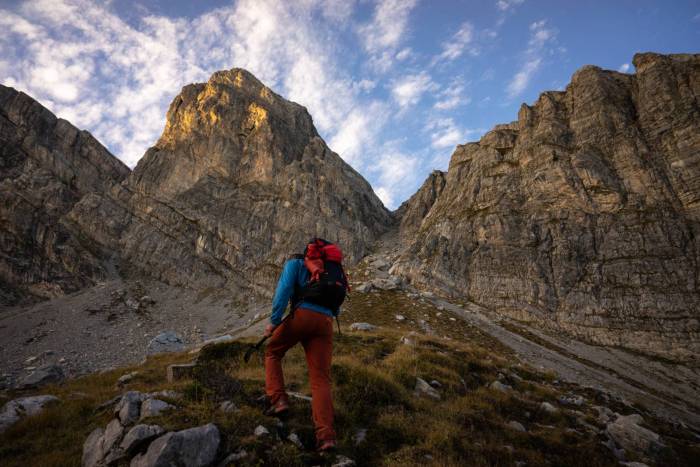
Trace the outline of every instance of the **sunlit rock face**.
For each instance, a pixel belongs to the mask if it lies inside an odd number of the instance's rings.
[[[59,119],[32,98],[12,88],[0,85],[0,305],[7,305],[62,295],[92,284],[106,275],[104,264],[95,256],[91,243],[83,242],[66,215],[80,199],[90,193],[103,193],[130,173],[129,169],[87,132],[79,130],[65,120]]]
[[[269,293],[272,281],[286,257],[301,250],[310,236],[320,236],[342,245],[350,263],[361,258],[375,238],[391,225],[392,218],[364,179],[327,146],[319,136],[306,109],[277,95],[244,69],[216,72],[207,83],[187,85],[173,101],[168,112],[165,130],[156,144],[148,150],[128,179],[105,195],[97,194],[85,197],[72,212],[72,219],[94,241],[109,249],[120,252],[123,271],[128,274],[145,274],[174,284],[197,288],[216,287],[253,287]]]
[[[421,189],[430,193],[414,197],[405,208],[401,228],[408,243],[395,270],[417,284],[469,299],[517,319],[530,321],[596,342],[679,358],[696,358],[700,350],[700,289],[700,55],[638,54],[634,59],[636,74],[629,75],[588,66],[577,71],[564,92],[544,92],[532,106],[523,105],[515,123],[497,126],[478,142],[458,146],[452,157],[442,190],[435,190],[431,181]],[[430,207],[419,219],[411,213],[421,212]]]

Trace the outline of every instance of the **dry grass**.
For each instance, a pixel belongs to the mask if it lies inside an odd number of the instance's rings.
[[[596,466],[617,464],[608,450],[601,445],[602,437],[581,427],[572,411],[564,409],[552,416],[538,408],[541,401],[556,403],[560,390],[552,384],[552,376],[521,366],[510,366],[511,355],[479,331],[437,315],[438,310],[394,292],[355,297],[343,316],[345,324],[361,320],[384,326],[376,332],[337,334],[334,344],[333,387],[340,452],[363,465],[403,466],[408,465],[509,465],[521,460],[529,465]],[[78,379],[41,391],[58,395],[63,401],[40,416],[23,420],[0,437],[0,463],[4,466],[79,466],[82,443],[93,428],[105,425],[111,414],[94,410],[99,404],[130,388],[144,392],[175,388],[184,398],[174,401],[178,409],[152,420],[170,431],[215,422],[223,434],[222,455],[244,448],[250,455],[242,465],[327,465],[332,461],[313,454],[314,436],[309,403],[296,399],[282,428],[275,419],[262,415],[263,375],[261,354],[245,364],[242,358],[248,344],[236,342],[204,348],[199,357],[199,366],[193,379],[171,387],[165,381],[165,368],[169,363],[189,361],[192,357],[182,353],[150,359],[144,365]],[[305,358],[300,346],[291,350],[284,361],[286,381],[289,389],[309,395]],[[440,382],[440,401],[415,396],[413,391],[417,377]],[[401,344],[401,337],[416,328],[414,323],[427,317],[437,336],[414,335],[415,346]],[[699,452],[691,447],[671,459],[675,465],[690,465]],[[136,369],[140,374],[124,389],[114,387],[118,376]],[[491,389],[487,385],[499,378],[515,388],[505,394]],[[217,409],[223,400],[232,400],[240,410],[226,414]],[[252,433],[258,424],[269,428],[273,436],[257,439]],[[306,447],[302,450],[284,440],[293,431]],[[520,432],[507,428],[508,421],[519,421],[528,431]],[[356,446],[354,438],[360,429],[367,429],[365,442]],[[586,421],[596,424],[593,410],[584,406]],[[393,316],[399,312],[408,319],[396,324]]]

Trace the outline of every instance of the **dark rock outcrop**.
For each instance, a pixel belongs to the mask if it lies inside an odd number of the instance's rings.
[[[564,92],[544,92],[533,106],[522,105],[517,122],[496,127],[477,142],[458,146],[452,157],[444,186],[433,204],[431,195],[413,197],[403,211],[402,228],[409,243],[391,272],[405,276],[412,283],[468,299],[509,316],[570,333],[596,343],[622,346],[653,354],[690,359],[700,353],[700,55],[677,55],[637,54],[634,59],[637,74],[629,75],[587,66],[577,71]],[[426,215],[419,218],[413,214],[432,204]],[[425,185],[434,186],[433,175]]]
[[[90,193],[102,193],[126,177],[131,171],[87,132],[79,130],[66,121],[55,117],[52,113],[30,97],[11,88],[0,85],[0,304],[12,304],[31,299],[52,297],[80,289],[105,276],[106,271],[89,242],[85,242],[66,218],[67,214],[80,199]]]

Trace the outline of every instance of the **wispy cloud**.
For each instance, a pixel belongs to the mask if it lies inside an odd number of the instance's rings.
[[[417,4],[417,0],[378,0],[371,21],[358,27],[358,33],[363,43],[364,48],[370,58],[370,64],[376,71],[386,72],[398,58],[397,54],[404,53],[398,50],[406,37],[410,14]]]
[[[461,79],[454,79],[446,88],[439,92],[437,102],[434,104],[433,108],[437,110],[450,110],[459,107],[459,106],[468,104],[471,102],[471,98],[466,95],[465,86]]]
[[[623,63],[618,69],[619,72],[623,73],[627,73],[630,69],[630,64],[628,63]]]
[[[523,0],[497,0],[496,5],[497,9],[501,11],[507,11],[523,3],[525,1]]]
[[[519,96],[526,89],[535,73],[538,71],[543,62],[545,49],[547,44],[554,41],[557,33],[555,29],[548,27],[547,20],[544,19],[539,21],[531,23],[529,27],[530,35],[527,48],[523,55],[521,66],[509,83],[506,90],[510,99]]]
[[[382,150],[384,156],[372,167],[371,171],[375,172],[378,176],[378,186],[375,191],[385,205],[394,208],[400,199],[399,196],[404,197],[408,195],[407,190],[410,190],[417,180],[419,176],[420,161],[418,157],[403,153],[397,147],[398,145],[394,142],[389,142],[383,145]]]
[[[474,44],[475,38],[475,27],[469,22],[464,22],[456,33],[447,41],[442,44],[442,52],[435,58],[434,62],[445,61],[452,61],[458,58],[465,52],[473,56],[479,55],[479,48]]]
[[[437,86],[425,71],[420,73],[403,77],[394,81],[391,86],[391,92],[395,100],[401,108],[405,108],[417,104],[425,92],[435,90]]]

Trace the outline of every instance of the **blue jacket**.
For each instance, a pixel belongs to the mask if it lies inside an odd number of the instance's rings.
[[[290,259],[285,264],[277,285],[272,305],[272,314],[269,321],[276,326],[280,324],[283,315],[288,303],[294,292],[295,284],[300,287],[304,286],[308,280],[310,276],[309,270],[305,267],[302,259]],[[334,315],[332,311],[325,307],[305,301],[301,301],[299,306],[311,310],[333,317]]]

